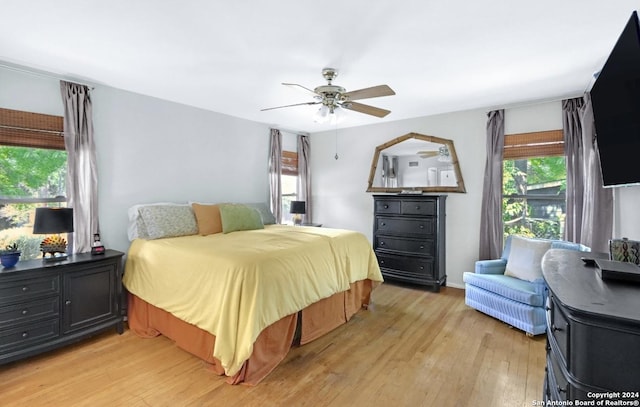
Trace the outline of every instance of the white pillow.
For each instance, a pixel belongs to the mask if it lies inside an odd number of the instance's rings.
[[[531,239],[516,236],[512,236],[509,255],[504,275],[515,277],[522,280],[533,281],[542,277],[541,261],[543,256],[549,249],[551,245],[551,241]]]

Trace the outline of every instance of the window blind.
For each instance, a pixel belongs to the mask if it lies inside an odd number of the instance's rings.
[[[0,145],[50,149],[61,150],[65,150],[63,131],[63,117],[59,116],[28,112],[8,109],[0,108]]]
[[[505,135],[503,159],[508,160],[527,159],[525,158],[552,156],[560,156],[564,155],[564,138],[562,130],[552,130],[546,131]]]

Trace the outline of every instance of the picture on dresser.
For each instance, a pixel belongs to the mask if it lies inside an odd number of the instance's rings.
[[[463,179],[453,141],[437,137],[415,133],[408,133],[376,147],[371,166],[367,192],[466,192]]]

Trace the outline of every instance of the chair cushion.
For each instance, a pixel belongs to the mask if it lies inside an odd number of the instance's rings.
[[[530,239],[524,238],[517,236],[512,236],[511,247],[504,275],[515,277],[524,280],[533,281],[542,277],[542,270],[541,268],[542,258],[549,249],[551,245],[551,241],[546,240]]]
[[[479,274],[466,271],[463,275],[463,281],[468,284],[481,288],[487,291],[492,292],[500,296],[508,298],[518,302],[538,307],[543,305],[545,300],[543,290],[536,290],[536,283],[531,282],[508,276],[492,274]]]

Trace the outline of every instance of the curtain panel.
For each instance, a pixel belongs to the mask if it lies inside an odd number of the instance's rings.
[[[282,223],[282,196],[281,177],[282,155],[282,139],[281,132],[276,129],[270,129],[270,136],[269,159],[268,161],[269,167],[268,171],[269,177],[270,207],[275,217],[277,223]]]
[[[503,161],[504,139],[504,109],[488,112],[486,151],[487,155],[485,169],[481,210],[481,217],[479,247],[479,259],[482,260],[499,258],[502,252],[503,246],[502,196]]]
[[[87,252],[91,250],[94,234],[99,232],[97,188],[98,190],[98,182],[95,148],[93,137],[92,103],[88,86],[63,81],[60,81],[60,87],[64,108],[64,140],[68,158],[67,184],[68,206],[73,208],[74,231],[72,244],[74,253]]]
[[[582,125],[581,112],[584,107],[584,102],[583,98],[562,100],[563,133],[564,139],[564,153],[566,160],[566,171],[567,175],[566,186],[566,202],[565,233],[564,238],[569,241],[581,243],[582,220],[584,199],[584,182],[585,178],[584,169],[584,149],[582,137]]]
[[[313,210],[311,188],[311,163],[310,158],[311,154],[310,149],[310,140],[309,136],[303,135],[297,135],[297,142],[298,168],[298,186],[297,184],[298,200],[306,201],[306,212],[304,216],[304,222],[309,223],[313,222]]]
[[[580,110],[580,114],[582,126],[582,141],[584,149],[583,170],[584,188],[580,243],[590,247],[593,251],[608,252],[608,242],[612,235],[613,225],[613,193],[611,188],[604,188],[602,182],[602,175],[599,160],[594,118],[590,94],[586,93],[584,99],[584,104]]]

